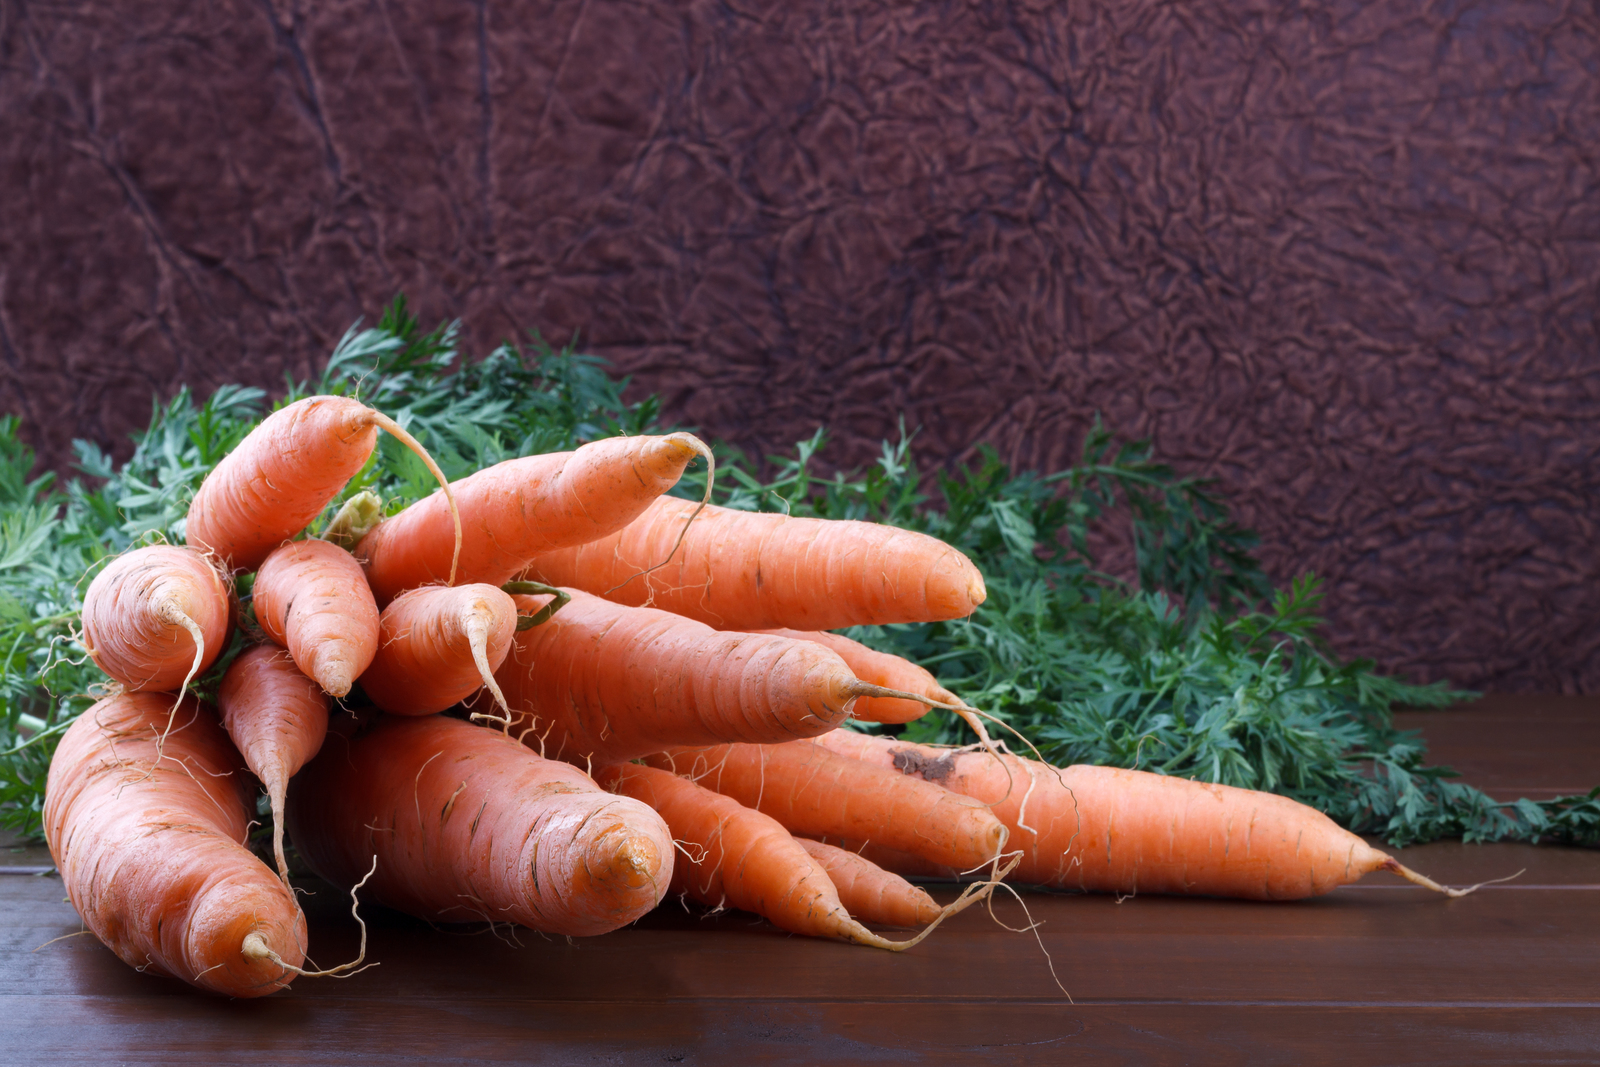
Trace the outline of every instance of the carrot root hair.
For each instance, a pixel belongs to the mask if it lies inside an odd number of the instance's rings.
[[[886,938],[872,932],[854,919],[849,920],[846,929],[850,938],[858,943],[895,952],[902,952],[914,947],[925,939],[946,919],[988,898],[1000,883],[1021,861],[1020,853],[1002,869],[997,870],[992,878],[967,885],[955,901],[941,909],[939,916],[911,938],[898,941]]]
[[[456,580],[463,543],[463,529],[457,504],[448,480],[431,456],[417,439],[387,415],[371,409],[362,418],[388,432],[403,444],[421,460],[439,483],[447,501],[454,527],[454,545],[450,573],[446,584],[453,586]]]
[[[240,952],[247,958],[255,960],[266,959],[301,977],[350,977],[379,963],[363,964],[367,948],[367,929],[358,909],[357,893],[376,872],[378,856],[374,855],[372,865],[366,875],[351,888],[352,915],[360,926],[360,947],[356,960],[324,970],[308,971],[287,963],[271,947],[258,931],[245,936]]]
[[[513,718],[503,693],[496,681],[487,656],[487,648],[490,635],[490,621],[486,611],[471,610],[467,614],[465,629],[474,662],[485,685],[502,712],[501,716],[474,714],[472,719],[497,722],[502,726],[502,732],[508,735]]]
[[[1521,870],[1511,875],[1478,883],[1468,887],[1460,888],[1445,886],[1407,867],[1391,857],[1386,857],[1377,869],[1390,871],[1413,883],[1453,898],[1464,897],[1487,885],[1503,883],[1519,877],[1525,870]]]

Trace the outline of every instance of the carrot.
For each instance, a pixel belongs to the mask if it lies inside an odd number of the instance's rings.
[[[531,560],[528,575],[554,585],[574,587],[635,606],[649,604],[725,629],[756,630],[780,627],[817,631],[854,625],[943,620],[967,616],[986,598],[981,574],[960,551],[929,536],[874,523],[789,517],[708,506],[684,533],[684,524],[696,504],[663,496],[623,530],[579,546],[543,553]]]
[[[511,596],[494,586],[479,583],[452,587],[430,586],[406,592],[380,614],[378,650],[367,670],[360,677],[361,688],[374,703],[385,710],[401,715],[425,715],[439,712],[487,686],[502,709],[506,704],[493,675],[511,649],[518,615]]]
[[[570,589],[571,602],[549,621],[517,634],[512,652],[495,676],[513,712],[512,727],[543,753],[575,761],[589,759],[598,764],[630,760],[673,745],[742,741],[778,741],[817,735],[843,722],[855,697],[888,692],[857,680],[837,655],[816,643],[775,636],[714,631],[704,624],[655,609],[626,607]],[[530,613],[539,601],[517,596],[519,610]]]
[[[983,804],[933,784],[902,776],[893,770],[840,755],[805,740],[769,745],[732,744],[705,748],[676,748],[648,757],[650,765],[688,775],[705,786],[772,817],[792,833],[808,836],[834,836],[868,840],[963,870],[978,868],[997,857],[1006,838],[1005,826]]]
[[[929,671],[901,657],[877,651],[842,635],[827,632],[803,631],[779,628],[758,631],[821,644],[838,654],[858,679],[883,687],[917,693],[943,704],[960,704],[960,698],[943,688]],[[929,710],[930,704],[898,698],[861,697],[853,708],[851,717],[861,721],[884,723],[905,723],[920,718]]]
[[[112,560],[91,583],[85,595],[82,616],[84,646],[99,668],[130,691],[179,689],[215,661],[226,646],[231,620],[231,592],[220,574],[199,553],[187,548],[157,545],[131,550]]]
[[[255,571],[271,551],[300,532],[365,464],[375,445],[378,427],[388,431],[419,457],[443,486],[447,483],[441,471],[415,438],[386,415],[344,396],[310,396],[290,404],[268,416],[210,472],[195,495],[186,518],[186,540],[236,571]]]
[[[673,845],[663,821],[642,803],[605,793],[580,771],[561,762],[545,760],[497,732],[447,717],[401,718],[380,715],[363,728],[341,715],[322,753],[297,776],[287,810],[290,833],[301,854],[322,877],[348,887],[377,859],[370,887],[375,898],[399,910],[433,921],[506,920],[553,934],[594,935],[625,925],[656,906],[670,882]]]
[[[922,926],[937,919],[941,909],[924,890],[914,886],[898,875],[885,870],[858,854],[826,843],[805,838],[796,838],[797,842],[824,868],[835,888],[841,901],[851,915],[863,921],[906,927]]]
[[[158,693],[125,693],[96,703],[65,731],[48,772],[43,820],[46,838],[70,899],[91,930],[127,964],[233,997],[266,996],[292,981],[304,957],[305,920],[288,889],[244,845],[254,800],[237,752],[211,710],[189,697],[182,698],[176,724],[166,729],[173,697]]]
[[[624,764],[602,769],[597,778],[603,785],[625,796],[643,800],[659,813],[687,855],[676,864],[670,888],[713,907],[728,905],[759,914],[783,930],[804,935],[833,938],[898,952],[914,945],[935,928],[931,924],[909,941],[895,942],[869,931],[848,913],[825,868],[775,820],[683,778],[655,768]],[[940,919],[965,908],[985,896],[971,887],[964,896],[941,912]]]
[[[379,635],[379,613],[360,566],[347,551],[325,541],[312,539],[287,543],[272,552],[261,565],[251,591],[256,617],[263,631],[276,643],[286,648],[301,672],[315,680],[329,694],[339,699],[347,695],[355,678],[367,669],[376,654]]]
[[[710,457],[710,450],[692,434],[676,433],[664,436],[618,437],[591,442],[574,451],[518,458],[479,471],[450,486],[460,504],[464,524],[459,577],[463,581],[500,585],[520,573],[535,554],[608,535],[633,520],[649,503],[673,485],[696,453]],[[403,591],[443,580],[451,567],[449,518],[443,498],[437,493],[382,522],[362,539],[355,553],[365,561],[369,581],[381,606]]]
[[[1449,895],[1459,895],[1412,871],[1310,807],[1279,795],[1131,770],[1077,765],[1061,769],[1006,754],[1003,766],[989,753],[931,748],[840,731],[817,740],[817,746],[942,786],[987,803],[1011,831],[1010,847],[1023,850],[1016,876],[1023,882],[1096,891],[1200,894],[1268,900],[1297,899],[1323,894],[1375,870],[1387,870]]]
[[[311,680],[299,671],[283,649],[259,644],[238,655],[224,674],[216,697],[223,725],[250,769],[268,790],[274,822],[273,849],[280,877],[288,886],[289,876],[283,848],[284,803],[288,782],[321,748],[327,729],[329,710],[328,696]]]

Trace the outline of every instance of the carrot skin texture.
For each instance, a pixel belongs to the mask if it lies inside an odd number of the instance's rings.
[[[495,676],[513,712],[512,735],[526,732],[527,743],[553,757],[599,764],[628,761],[672,745],[737,741],[774,741],[813,736],[833,728],[848,716],[852,698],[846,687],[855,680],[841,659],[821,645],[773,636],[716,631],[703,624],[655,609],[623,606],[573,590],[571,601],[545,623],[515,635],[514,648]],[[536,611],[543,599],[520,596],[513,598],[524,613]]]
[[[452,484],[463,523],[463,547],[457,581],[501,585],[522,571],[535,554],[601,537],[625,526],[675,483],[697,451],[687,434],[600,439],[573,451],[512,459],[479,471]],[[383,606],[404,590],[447,580],[454,535],[443,493],[438,492],[380,523],[357,545],[356,556],[364,560],[368,579],[379,604]]]
[[[211,665],[226,647],[231,623],[231,594],[221,576],[201,554],[184,547],[156,545],[129,551],[111,561],[91,583],[84,597],[83,643],[100,669],[131,691],[176,690],[192,672],[197,675]],[[190,630],[176,617],[179,611],[200,630],[204,648],[197,670],[195,666],[196,641]]]
[[[352,398],[314,395],[294,402],[268,416],[208,474],[193,500],[187,516],[186,539],[189,544],[213,555],[236,571],[255,571],[271,551],[303,530],[363,466],[376,444],[377,426],[366,419],[372,410]]]
[[[170,694],[126,693],[96,703],[66,730],[54,756],[47,781],[43,828],[71,901],[91,930],[127,964],[229,996],[252,997],[269,994],[293,981],[294,973],[266,959],[249,959],[240,951],[246,935],[259,933],[288,965],[302,965],[307,927],[300,909],[278,878],[243,844],[253,812],[253,785],[213,711],[185,695],[157,756],[157,738],[166,728],[174,700]]]
[[[1012,831],[1007,847],[1025,853],[1014,877],[1022,882],[1103,892],[1197,894],[1264,900],[1300,899],[1322,894],[1384,866],[1390,859],[1316,810],[1279,795],[1137,771],[1079,765],[1057,769],[1035,761],[1004,754],[1013,777],[1009,797],[1007,777],[989,753],[954,752],[857,735],[830,736],[817,742],[830,750],[901,771],[995,805],[992,810]]]
[[[777,628],[759,631],[821,644],[839,655],[858,679],[885,688],[921,694],[941,703],[959,704],[959,698],[942,687],[929,671],[901,657],[880,652],[844,636],[824,631],[805,631]],[[906,723],[920,718],[930,710],[930,705],[900,698],[863,696],[857,699],[851,717],[861,721],[881,723]]]
[[[649,765],[688,775],[707,787],[772,817],[792,833],[811,837],[832,836],[868,840],[963,870],[976,868],[995,858],[1007,836],[1001,821],[979,802],[886,768],[837,754],[811,741],[766,745],[733,744],[703,748],[676,748],[648,757]]]
[[[287,650],[302,673],[316,680],[330,696],[346,697],[354,680],[369,667],[376,653],[379,637],[379,612],[360,566],[348,552],[326,541],[311,539],[281,545],[260,565],[251,593],[257,619],[266,635]]]
[[[224,674],[218,690],[217,703],[224,727],[250,769],[267,789],[274,818],[274,852],[281,877],[288,878],[282,845],[284,804],[289,780],[321,749],[329,720],[329,699],[321,687],[301,673],[284,649],[258,644],[237,656]]]
[[[940,908],[925,891],[912,885],[899,875],[885,870],[860,855],[823,842],[797,837],[797,842],[825,869],[848,913],[860,921],[907,927],[924,926],[940,917]]]
[[[374,899],[416,916],[439,922],[510,921],[549,933],[582,936],[604,933],[635,920],[658,904],[672,877],[673,845],[663,821],[642,803],[609,794],[568,764],[543,759],[496,731],[442,716],[415,718],[380,716],[361,729],[341,715],[322,753],[296,778],[288,809],[290,836],[315,871],[334,884],[349,888],[366,874],[376,854],[377,870],[367,885]]]
[[[625,529],[586,544],[541,554],[530,562],[529,575],[553,585],[577,587],[631,605],[650,604],[725,629],[748,631],[784,627],[818,632],[852,625],[946,620],[969,615],[985,598],[983,579],[974,565],[958,550],[926,535],[863,521],[801,518],[707,506],[688,527],[680,547],[672,551],[696,503],[662,496]]]
[[[856,940],[854,930],[862,928],[849,917],[826,870],[775,820],[669,772],[626,763],[600,770],[596,780],[616,793],[643,801],[661,815],[675,840],[683,844],[689,856],[678,856],[670,889],[716,908],[725,904],[763,916],[781,929],[803,935]]]
[[[510,651],[516,628],[516,608],[511,596],[492,585],[472,584],[451,587],[429,586],[407,592],[389,604],[380,615],[378,649],[370,665],[358,680],[369,699],[388,712],[405,715],[425,715],[439,712],[472,695],[485,685],[472,651],[474,628],[478,629],[490,672],[501,666]]]

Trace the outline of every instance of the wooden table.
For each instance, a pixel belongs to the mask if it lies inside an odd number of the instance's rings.
[[[1313,901],[1277,904],[1141,896],[1132,899],[1029,893],[1024,897],[1071,1002],[1057,991],[1039,943],[969,910],[911,953],[900,955],[789,936],[742,912],[707,917],[670,903],[629,929],[581,942],[437,929],[371,908],[371,954],[382,966],[346,980],[305,980],[265,1000],[231,1002],[128,969],[90,935],[71,936],[80,926],[55,875],[0,878],[0,1064],[314,1063],[1021,1063],[1600,1063],[1600,852],[1555,848],[1441,843],[1403,851],[1405,864],[1457,885],[1527,870],[1517,881],[1451,901],[1380,875]],[[1579,790],[1600,781],[1600,698],[1497,697],[1464,710],[1406,715],[1468,780],[1511,796]],[[324,965],[353,957],[357,935],[342,899],[325,887],[306,903],[316,960]],[[0,851],[12,865],[49,864],[37,850]],[[995,909],[1014,926],[1022,910],[1012,901]]]

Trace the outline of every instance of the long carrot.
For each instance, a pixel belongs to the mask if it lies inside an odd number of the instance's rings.
[[[648,757],[650,765],[688,775],[705,786],[772,817],[791,832],[809,837],[830,836],[869,840],[963,870],[976,869],[997,857],[1007,836],[1005,826],[982,804],[937,785],[900,775],[896,771],[837,754],[805,740],[779,744],[732,744],[701,748],[676,748]]]
[[[876,650],[836,633],[777,628],[760,631],[800,640],[812,641],[830,649],[840,656],[858,679],[882,687],[916,693],[943,704],[961,704],[960,698],[942,687],[930,672],[904,658]],[[851,717],[861,721],[884,723],[903,723],[915,720],[926,714],[931,705],[922,702],[890,697],[861,697],[853,708]]]
[[[694,503],[663,496],[623,530],[579,546],[543,553],[530,562],[529,575],[554,585],[575,587],[631,605],[649,604],[729,630],[756,630],[780,627],[817,631],[856,625],[953,619],[968,615],[986,598],[981,574],[960,551],[929,536],[874,523],[789,517],[708,506],[683,533]]]
[[[353,681],[367,669],[376,654],[379,637],[379,613],[361,568],[348,551],[321,539],[288,542],[272,552],[259,567],[251,593],[260,628],[276,643],[286,648],[301,672],[313,679],[329,694],[340,699],[349,693]]]
[[[942,911],[925,890],[912,885],[903,878],[878,866],[859,854],[816,840],[796,838],[797,842],[823,867],[835,887],[841,902],[851,915],[861,921],[906,927],[922,926],[937,919]]]
[[[553,757],[599,764],[629,760],[674,745],[742,741],[778,741],[812,736],[833,728],[848,715],[853,699],[886,691],[857,680],[837,655],[816,643],[775,636],[716,631],[701,623],[654,609],[621,606],[577,591],[569,604],[547,622],[521,633],[495,677],[513,712],[512,730]],[[518,596],[519,611],[532,612],[540,601]]]
[[[289,799],[288,826],[296,847],[318,873],[336,885],[349,886],[378,859],[370,886],[374,897],[392,907],[436,922],[509,921],[553,934],[594,935],[625,925],[656,906],[670,883],[673,845],[663,821],[642,803],[606,793],[575,767],[541,758],[500,733],[447,717],[399,718],[383,715],[362,729],[341,715],[321,754],[297,776]]]
[[[303,958],[306,929],[303,915],[288,890],[243,844],[252,814],[249,781],[236,751],[211,710],[184,696],[171,729],[167,728],[172,696],[158,693],[126,693],[96,703],[66,730],[49,769],[43,818],[46,838],[70,899],[91,930],[129,965],[231,996],[266,996],[292,981]]]
[[[129,551],[111,561],[92,581],[86,593],[82,613],[83,643],[98,667],[130,691],[178,689],[216,660],[225,647],[231,620],[231,594],[220,574],[196,551],[181,547],[157,545]]]
[[[761,915],[783,930],[805,935],[840,939],[896,952],[919,943],[935,927],[931,925],[907,941],[892,941],[868,930],[847,912],[825,868],[775,820],[684,778],[654,768],[625,764],[600,770],[597,779],[609,789],[646,802],[660,814],[685,852],[673,872],[672,890],[714,907],[729,905]],[[983,898],[981,890],[968,893],[941,912],[941,919]]]
[[[1278,795],[1136,771],[1083,765],[1059,768],[1006,754],[1003,767],[991,753],[931,748],[840,731],[814,742],[821,747],[937,784],[987,803],[1011,831],[1008,847],[1023,850],[1017,878],[1024,882],[1097,891],[1202,894],[1266,900],[1298,899],[1322,894],[1377,870],[1388,870],[1432,889],[1460,896],[1409,869],[1310,807]]]
[[[459,586],[428,586],[404,593],[381,612],[378,651],[359,681],[368,698],[384,710],[403,715],[425,715],[442,711],[486,686],[503,709],[506,705],[493,673],[507,658],[516,629],[517,612],[511,596],[494,586],[478,583]]]
[[[501,585],[524,569],[529,559],[541,552],[601,537],[623,527],[676,482],[695,454],[710,456],[710,450],[691,434],[675,433],[670,435],[612,438],[591,442],[574,451],[518,458],[479,471],[450,486],[461,508],[464,531],[458,580]],[[445,580],[451,565],[450,517],[441,495],[437,493],[384,521],[362,539],[355,554],[365,560],[368,579],[381,606],[404,590]]]
[[[283,846],[284,803],[289,780],[320,750],[328,727],[329,698],[317,684],[300,672],[285,650],[261,644],[239,654],[225,672],[216,697],[223,724],[250,769],[267,789],[273,816],[273,849],[280,877],[287,886],[289,877]]]
[[[313,396],[300,399],[269,415],[210,472],[193,498],[186,520],[186,540],[236,571],[255,571],[274,548],[297,535],[365,464],[376,443],[377,429],[384,429],[414,451],[443,486],[447,484],[442,472],[415,438],[387,416],[345,396]]]

